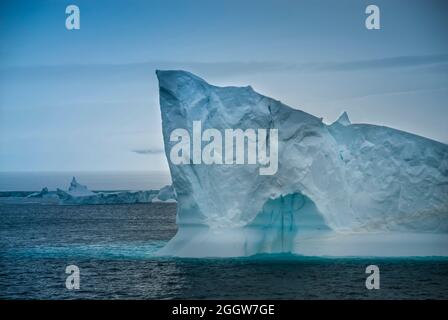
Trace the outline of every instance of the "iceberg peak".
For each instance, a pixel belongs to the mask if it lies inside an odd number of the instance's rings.
[[[77,178],[73,177],[68,190],[68,193],[73,196],[85,196],[94,195],[94,192],[90,191],[87,187],[87,186],[79,184],[76,179]]]
[[[339,117],[333,124],[335,124],[337,123],[343,126],[346,126],[351,125],[351,122],[348,116],[347,112],[344,111]]]

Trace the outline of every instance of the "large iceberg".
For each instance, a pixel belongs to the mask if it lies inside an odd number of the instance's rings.
[[[420,136],[386,127],[367,124],[352,124],[345,112],[332,125],[326,125],[320,118],[285,105],[278,101],[255,92],[251,87],[217,87],[186,71],[157,71],[160,91],[160,103],[165,150],[178,203],[177,216],[178,232],[159,254],[192,257],[219,256],[246,256],[262,253],[291,253],[307,255],[340,256],[394,256],[398,255],[413,256],[448,255],[448,146]],[[278,171],[272,175],[259,175],[260,164],[240,165],[174,164],[169,159],[171,150],[175,144],[170,134],[181,127],[193,136],[193,121],[202,123],[202,128],[223,131],[229,128],[247,129],[251,128],[278,129]]]

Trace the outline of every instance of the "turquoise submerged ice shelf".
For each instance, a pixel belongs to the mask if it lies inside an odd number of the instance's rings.
[[[160,102],[165,150],[167,158],[175,142],[170,141],[170,132],[181,127],[193,135],[193,121],[201,121],[203,129],[212,128],[222,131],[229,128],[245,130],[249,128],[278,129],[278,171],[273,175],[259,175],[259,165],[219,165],[191,164],[175,165],[168,160],[178,203],[177,222],[179,229],[175,237],[158,254],[191,257],[211,257],[246,256],[263,253],[290,253],[317,256],[448,256],[448,146],[426,138],[386,127],[366,124],[352,124],[345,112],[334,124],[326,125],[320,118],[285,105],[278,101],[259,94],[250,87],[219,87],[211,85],[193,74],[183,71],[157,71],[160,90]]]

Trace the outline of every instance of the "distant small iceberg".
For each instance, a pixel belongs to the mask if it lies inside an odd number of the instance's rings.
[[[45,186],[41,191],[22,196],[15,195],[11,195],[0,197],[0,203],[11,204],[49,204],[72,205],[112,204],[156,203],[173,203],[177,202],[175,193],[173,187],[170,185],[164,187],[159,190],[127,191],[90,191],[87,186],[80,184],[74,176],[67,191],[57,188],[57,191],[50,191]]]

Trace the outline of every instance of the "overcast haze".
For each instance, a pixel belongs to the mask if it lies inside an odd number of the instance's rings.
[[[384,125],[418,134],[447,143],[448,91],[448,3],[443,1],[174,1],[1,1],[0,10],[0,171],[167,170],[163,149],[155,69],[184,69],[195,73],[214,85],[250,85],[257,91],[331,122],[343,111],[347,111],[352,121]],[[69,3],[78,5],[81,12],[81,30],[68,31],[65,27],[65,8]],[[377,4],[381,10],[381,30],[367,30],[364,25],[367,4]]]

